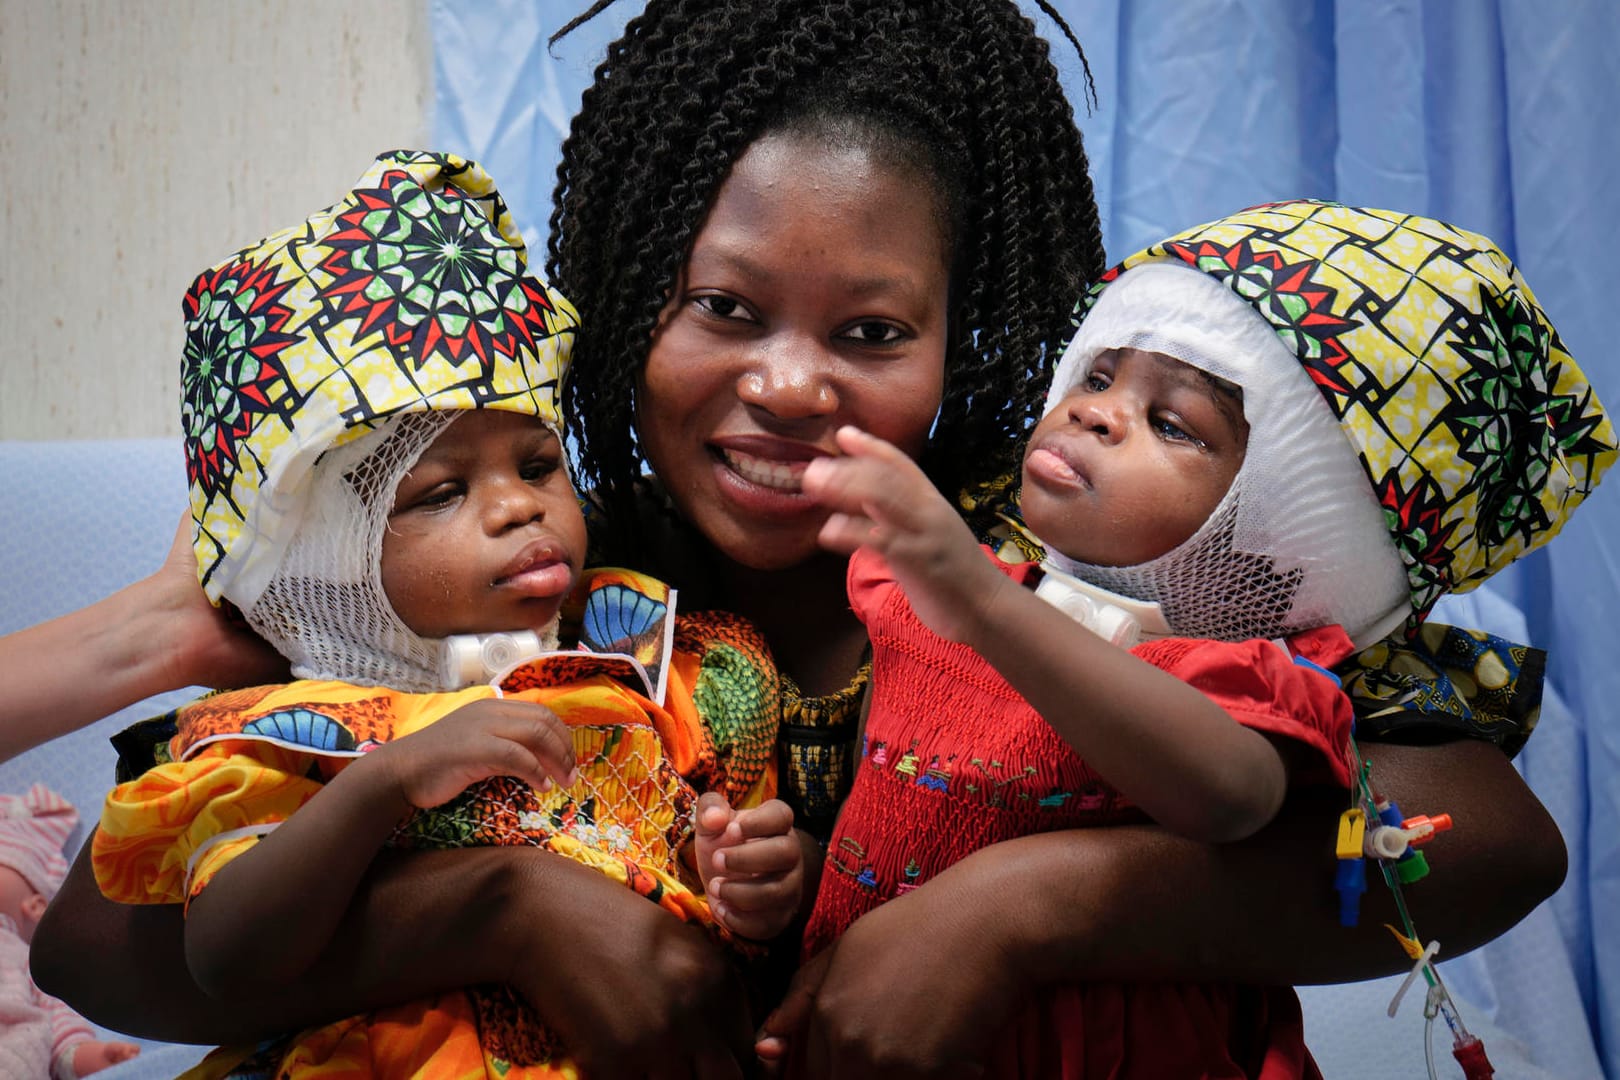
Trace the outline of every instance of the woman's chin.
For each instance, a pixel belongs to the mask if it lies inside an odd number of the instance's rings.
[[[752,533],[737,532],[714,545],[715,554],[738,569],[758,573],[786,573],[830,567],[840,567],[848,560],[843,556],[822,549],[817,539],[819,527],[807,536],[798,530],[784,530],[773,536],[773,530],[758,530]]]

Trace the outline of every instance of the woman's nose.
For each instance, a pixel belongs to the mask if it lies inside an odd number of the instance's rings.
[[[786,421],[828,415],[837,408],[838,400],[831,373],[835,361],[819,343],[797,341],[786,343],[765,352],[738,378],[738,395],[743,402]]]

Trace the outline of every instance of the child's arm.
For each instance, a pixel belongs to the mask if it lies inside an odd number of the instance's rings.
[[[469,703],[424,730],[384,745],[349,765],[285,822],[219,871],[191,903],[185,932],[186,959],[199,985],[211,993],[229,993],[257,985],[273,985],[301,975],[325,948],[356,892],[360,879],[398,822],[414,807],[428,808],[450,800],[470,785],[491,776],[512,775],[539,788],[570,777],[575,765],[569,731],[547,708],[531,702],[485,699]]]
[[[805,491],[835,510],[820,534],[825,547],[847,552],[866,544],[885,558],[921,621],[943,637],[968,645],[985,658],[1085,760],[1160,824],[1197,840],[1237,840],[1256,831],[1275,815],[1287,790],[1288,767],[1269,737],[1242,726],[1200,691],[1105,641],[997,571],[984,556],[957,513],[908,457],[882,440],[848,427],[837,434],[846,457],[817,459],[805,470]]]
[[[800,915],[814,894],[813,882],[807,886],[807,847],[815,848],[814,841],[792,826],[793,812],[784,802],[772,799],[752,809],[734,810],[718,793],[709,792],[700,797],[694,817],[694,835],[691,848],[698,873],[716,919],[733,932],[745,938],[767,940],[780,934]]]

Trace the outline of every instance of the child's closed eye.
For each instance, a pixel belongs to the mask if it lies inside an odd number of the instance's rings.
[[[443,481],[419,493],[413,493],[397,502],[393,513],[397,514],[415,511],[429,511],[446,507],[465,494],[465,486],[458,481]]]

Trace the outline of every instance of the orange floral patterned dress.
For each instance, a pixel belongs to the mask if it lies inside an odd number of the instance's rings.
[[[411,848],[522,845],[541,847],[594,867],[681,918],[721,931],[676,856],[688,836],[697,791],[719,791],[736,807],[754,806],[775,794],[774,746],[780,709],[778,678],[762,638],[746,621],[721,613],[673,616],[673,597],[657,580],[628,572],[596,570],[589,581],[590,596],[647,613],[646,595],[655,598],[651,619],[634,618],[627,637],[585,644],[600,651],[555,653],[520,666],[501,680],[503,696],[544,703],[571,727],[580,776],[575,785],[539,792],[508,777],[484,781],[443,806],[413,814],[397,828],[389,846]],[[181,903],[200,893],[218,870],[291,815],[346,765],[375,746],[422,729],[471,701],[497,695],[490,685],[431,695],[307,680],[211,695],[177,710],[166,761],[112,791],[92,849],[97,879],[108,898],[127,903]],[[477,987],[341,1021],[257,1047],[219,1049],[188,1076],[457,1079],[576,1077],[579,1073],[521,999],[506,987]],[[661,704],[654,699],[658,682],[667,683]]]

